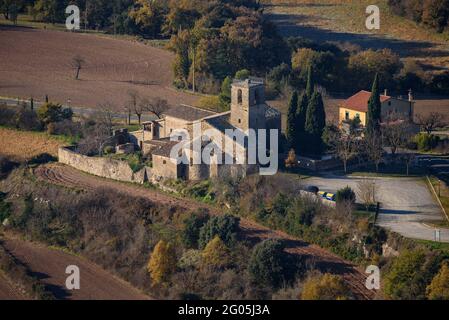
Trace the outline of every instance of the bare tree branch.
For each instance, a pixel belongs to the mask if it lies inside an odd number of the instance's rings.
[[[435,129],[444,127],[447,125],[446,116],[443,114],[436,112],[431,112],[430,114],[426,115],[417,115],[417,117],[418,123],[425,132],[430,135]]]
[[[84,58],[78,55],[76,55],[76,56],[72,58],[72,67],[76,70],[75,79],[78,80],[79,78],[80,71],[85,63],[85,62]]]

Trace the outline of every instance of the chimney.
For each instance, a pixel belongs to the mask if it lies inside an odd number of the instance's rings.
[[[384,96],[388,96],[388,91],[386,88],[384,91]]]
[[[408,96],[409,102],[412,102],[414,99],[412,91],[412,89],[410,89],[408,93]]]

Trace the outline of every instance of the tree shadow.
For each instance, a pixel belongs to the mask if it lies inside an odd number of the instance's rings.
[[[410,41],[390,38],[380,35],[361,34],[355,33],[334,31],[311,26],[300,25],[311,18],[311,17],[292,14],[280,14],[270,13],[266,15],[277,26],[282,36],[289,37],[304,37],[319,42],[349,42],[358,45],[364,50],[371,49],[377,50],[386,48],[390,49],[403,57],[429,57],[429,55],[433,57],[444,57],[449,55],[449,51],[441,50],[434,50],[429,53],[429,49],[436,47],[436,44],[429,41]]]

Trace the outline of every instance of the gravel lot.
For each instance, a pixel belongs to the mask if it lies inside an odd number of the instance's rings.
[[[436,201],[427,186],[425,180],[418,178],[369,178],[375,180],[378,187],[378,200],[382,205],[382,210],[378,220],[378,225],[387,228],[404,236],[410,238],[426,240],[434,240],[435,234],[435,229],[427,226],[422,222],[437,221],[441,221],[444,217]],[[335,192],[339,189],[349,186],[356,191],[358,182],[364,178],[356,177],[342,177],[331,176],[324,178],[311,178],[306,180],[308,185],[314,185],[324,191]],[[449,230],[441,230],[441,240],[444,242],[449,242]]]

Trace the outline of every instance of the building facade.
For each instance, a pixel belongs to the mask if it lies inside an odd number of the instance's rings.
[[[409,91],[408,99],[396,98],[390,96],[386,93],[380,96],[381,104],[381,122],[395,121],[399,120],[408,121],[412,121],[414,116],[414,103],[412,93]],[[357,118],[359,119],[362,126],[366,126],[369,100],[371,96],[371,92],[367,91],[360,91],[342,103],[339,108],[339,123],[343,124],[346,122],[352,121]]]
[[[170,108],[161,119],[144,123],[141,131],[133,133],[135,144],[141,148],[142,152],[151,158],[153,166],[153,175],[160,178],[198,180],[216,177],[230,177],[245,176],[256,172],[258,165],[248,161],[248,145],[247,141],[249,130],[269,129],[275,129],[281,132],[281,113],[266,104],[265,97],[264,83],[262,79],[250,78],[242,81],[234,81],[231,87],[231,107],[229,112],[217,113],[185,105]],[[171,140],[171,136],[183,129],[192,139],[192,146],[197,138],[203,155],[207,144],[216,144],[216,148],[206,155],[209,161],[198,163],[194,161],[195,155],[200,157],[191,146],[187,151],[180,151],[179,158],[184,159],[182,163],[176,163],[172,157],[172,149],[180,142]],[[242,134],[246,137],[244,141],[240,141],[228,132],[238,134]],[[233,164],[226,164],[226,158],[233,159]],[[232,154],[223,146],[232,146]],[[200,136],[196,135],[199,129]],[[207,131],[207,136],[203,133]]]

